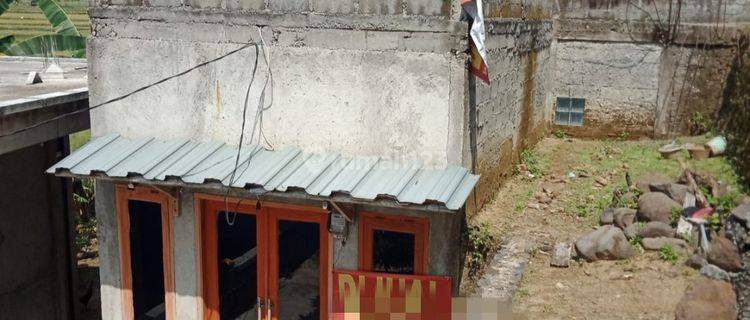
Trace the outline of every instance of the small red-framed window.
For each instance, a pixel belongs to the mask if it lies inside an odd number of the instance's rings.
[[[165,194],[153,189],[142,187],[137,187],[130,189],[123,185],[117,185],[116,190],[117,216],[119,240],[121,283],[123,318],[132,319],[154,315],[159,318],[162,314],[166,320],[174,319],[174,281],[172,243],[173,241],[171,212],[174,204]],[[161,242],[161,248],[155,247],[153,242]]]
[[[423,275],[427,273],[429,238],[429,221],[424,218],[396,216],[365,212],[360,213],[358,225],[360,230],[359,241],[359,266],[362,271],[367,271],[387,273]]]

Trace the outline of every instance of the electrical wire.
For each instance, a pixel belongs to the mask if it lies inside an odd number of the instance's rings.
[[[145,90],[168,81],[182,76],[205,66],[221,60],[246,49],[253,46],[257,46],[257,43],[249,43],[220,56],[194,66],[181,72],[141,87],[125,94],[90,107],[63,114],[57,116],[34,124],[29,126],[25,127],[0,135],[0,138],[2,138],[24,132],[61,119],[74,115],[86,112],[120,101]]]
[[[273,103],[273,76],[271,68],[270,55],[267,50],[267,46],[262,35],[262,30],[258,27],[258,32],[261,42],[261,47],[264,61],[266,64],[268,73],[261,91],[258,102],[257,109],[249,139],[252,144],[257,128],[258,134],[258,142],[260,145],[260,139],[263,138],[268,146],[273,150],[273,147],[263,133],[263,129],[262,121],[264,112],[272,107]],[[243,109],[241,130],[239,140],[238,151],[235,159],[235,163],[229,181],[229,186],[226,191],[224,199],[225,209],[225,220],[229,226],[233,226],[236,221],[237,212],[235,212],[232,219],[229,218],[229,209],[228,200],[231,187],[234,184],[245,134],[246,116],[248,105],[250,90],[255,78],[257,67],[259,50],[256,43],[256,57],[251,81],[246,92]],[[265,96],[270,83],[270,101],[267,107],[265,104]],[[236,207],[238,208],[242,200],[239,200]]]

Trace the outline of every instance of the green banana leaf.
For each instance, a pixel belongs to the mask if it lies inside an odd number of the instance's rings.
[[[1,38],[0,39],[0,53],[3,53],[7,51],[15,41],[15,37],[12,35],[11,35]]]
[[[75,50],[71,52],[71,57],[76,58],[86,58],[86,49],[84,48],[82,49]]]
[[[5,54],[13,56],[50,56],[57,52],[64,51],[78,52],[86,49],[86,38],[82,36],[53,34],[51,35],[44,35],[33,37],[21,42],[16,43],[6,50]]]
[[[53,0],[38,0],[38,6],[44,14],[58,35],[63,35],[80,36],[79,32],[64,10]],[[9,1],[7,0],[0,0],[1,1]]]
[[[2,15],[5,11],[9,9],[9,7],[17,0],[0,0],[0,15]]]

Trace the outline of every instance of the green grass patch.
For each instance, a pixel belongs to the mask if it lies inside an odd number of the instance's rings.
[[[679,255],[672,245],[666,245],[662,247],[661,247],[658,253],[659,258],[670,263],[675,264],[679,258]]]
[[[671,159],[663,159],[657,149],[668,142],[655,140],[625,141],[621,140],[605,140],[601,141],[582,141],[571,144],[560,144],[567,147],[574,146],[578,158],[568,162],[573,163],[566,173],[571,171],[577,174],[584,172],[589,176],[570,179],[567,189],[568,193],[563,199],[565,213],[584,218],[589,218],[592,224],[596,224],[600,212],[611,205],[612,194],[615,188],[626,188],[625,173],[629,173],[634,181],[643,176],[654,173],[658,173],[676,180],[682,172],[679,161]],[[728,161],[723,156],[701,160],[685,159],[686,163],[697,172],[704,172],[713,175],[719,180],[725,182],[735,190],[739,188],[738,179]],[[707,139],[702,137],[683,138],[681,142],[704,143]],[[609,183],[605,186],[598,185],[594,179],[598,177],[609,177]],[[569,152],[573,151],[564,149],[556,152]],[[629,203],[629,206],[637,207],[636,203]]]
[[[69,135],[70,152],[71,151],[72,152],[76,150],[82,146],[90,140],[91,136],[90,130],[84,130],[86,131],[82,131]]]

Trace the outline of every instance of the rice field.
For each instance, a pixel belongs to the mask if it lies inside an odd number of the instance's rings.
[[[17,41],[22,41],[31,37],[46,34],[54,33],[54,31],[45,17],[39,8],[30,4],[30,1],[17,2],[7,11],[0,16],[0,38],[9,35],[14,35]],[[89,19],[87,14],[88,4],[88,0],[78,0],[76,1],[58,1],[82,35],[86,36],[90,35]]]

